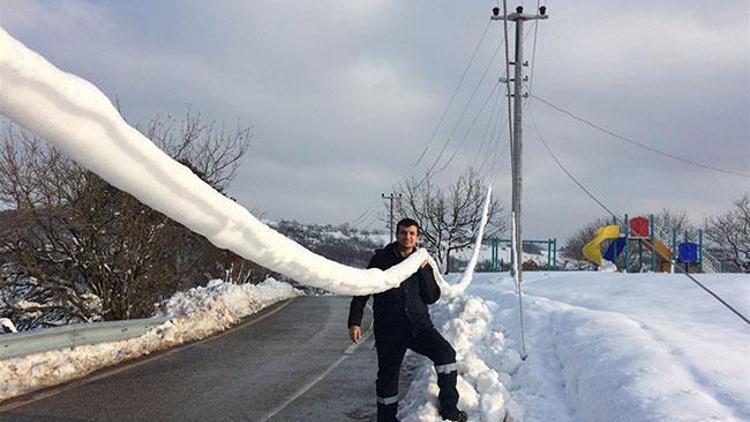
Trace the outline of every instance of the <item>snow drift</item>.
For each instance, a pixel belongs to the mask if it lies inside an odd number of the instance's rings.
[[[168,316],[170,320],[141,336],[126,340],[44,352],[3,360],[0,366],[0,401],[41,388],[46,387],[82,377],[100,368],[145,356],[185,343],[202,339],[223,331],[238,323],[243,318],[253,314],[276,302],[301,295],[300,291],[293,288],[288,284],[270,278],[258,285],[247,284],[237,285],[216,280],[211,281],[206,287],[199,287],[175,294],[164,304],[162,314]]]

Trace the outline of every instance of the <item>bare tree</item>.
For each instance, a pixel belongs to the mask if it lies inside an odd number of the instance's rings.
[[[697,227],[690,220],[688,213],[684,210],[678,210],[667,208],[663,208],[660,212],[653,214],[654,225],[663,231],[663,235],[667,236],[671,235],[674,230],[679,234],[686,232],[688,232],[694,235],[697,231]]]
[[[706,219],[706,234],[708,239],[718,251],[722,261],[727,261],[734,265],[740,272],[750,273],[750,194],[745,193],[741,198],[734,202],[734,207],[726,212]]]
[[[397,219],[408,217],[416,219],[420,223],[422,231],[420,237],[429,251],[436,255],[446,274],[451,270],[451,253],[465,249],[473,243],[473,238],[479,226],[486,192],[477,173],[471,167],[452,184],[446,188],[435,185],[429,176],[420,181],[414,178],[396,187],[395,191],[402,194],[402,199],[395,204],[394,213]],[[486,238],[494,237],[506,231],[508,226],[503,214],[503,208],[498,200],[492,200],[489,209],[488,223],[484,234]]]
[[[216,248],[205,239],[136,200],[65,157],[49,144],[10,124],[0,147],[0,205],[11,210],[10,224],[0,231],[0,302],[21,329],[37,325],[102,319],[113,320],[148,316],[153,312],[154,304],[181,289],[200,284],[210,278],[238,278],[226,273],[228,268],[235,272],[245,271],[250,265],[229,252]],[[143,130],[158,145],[218,190],[222,192],[235,177],[237,168],[251,141],[251,129],[239,127],[231,132],[201,122],[200,116],[189,113],[183,121],[155,118]]]

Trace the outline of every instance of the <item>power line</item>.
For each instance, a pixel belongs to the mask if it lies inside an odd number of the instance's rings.
[[[613,137],[638,147],[674,160],[706,169],[737,176],[745,178],[750,178],[750,174],[747,174],[702,163],[675,155],[661,150],[615,132],[584,118],[577,115],[551,102],[531,93],[531,96],[552,108],[566,115],[587,125]]]
[[[455,158],[458,152],[470,133],[479,118],[483,113],[487,105],[494,94],[499,84],[499,81],[493,85],[493,87],[491,91],[482,105],[479,110],[475,117],[470,124],[461,140],[454,150],[453,154],[449,158],[447,162],[439,169],[435,172],[437,173],[441,172],[449,166]]]
[[[482,73],[478,82],[475,87],[462,111],[462,112],[445,141],[438,155],[426,173],[425,179],[433,171],[440,161],[447,147],[453,139],[454,136],[467,112],[488,72],[502,46],[502,42],[495,50],[493,54]],[[493,91],[495,87],[493,84]]]
[[[497,108],[500,102],[497,101],[492,101],[492,107],[489,113],[489,117],[487,121],[487,125],[482,135],[480,143],[473,158],[472,162],[477,162],[482,156],[483,151],[487,146],[487,142],[491,143],[494,138],[495,131],[496,129],[499,111]]]
[[[479,50],[485,39],[492,22],[488,21],[467,63],[464,68],[455,88],[445,107],[424,148],[415,162],[405,174],[398,179],[397,183],[405,179],[421,162],[429,150],[439,129],[442,125],[448,112],[452,105],[463,83],[468,72],[476,57]],[[352,225],[360,224],[373,208],[378,200],[373,200],[368,206],[365,211],[352,221]]]
[[[613,216],[616,215],[598,199],[579,181],[568,170],[561,162],[556,155],[551,149],[539,130],[532,113],[529,113],[532,124],[539,139],[549,154],[561,170],[594,201],[608,213]]]
[[[433,130],[431,135],[424,149],[412,167],[412,169],[417,167],[426,154],[446,116],[466,76],[468,71],[476,56],[488,32],[491,22],[488,22],[482,33],[481,37],[472,54],[459,79],[458,83],[451,96],[437,124]]]
[[[530,74],[529,78],[528,87],[527,89],[530,94],[533,91],[531,90],[534,78],[535,59],[537,46],[538,34],[539,22],[535,20],[534,25],[534,33],[532,53]],[[537,0],[537,10],[539,10],[541,0]]]
[[[548,146],[537,126],[532,115],[531,120],[539,139],[558,165],[566,174],[572,180],[593,200],[605,210],[613,217],[617,220],[618,216],[608,208],[576,179],[572,175],[562,164],[557,157]],[[686,276],[696,284],[712,296],[732,312],[742,319],[746,324],[750,325],[750,320],[718,295],[701,283],[676,263],[671,264],[681,273]],[[642,239],[644,243],[655,251],[656,249],[652,243],[645,239]]]
[[[485,153],[479,168],[479,172],[482,173],[487,163],[491,163],[487,175],[493,175],[498,161],[505,156],[506,150],[501,149],[501,141],[505,138],[504,135],[506,133],[503,129],[507,121],[500,122],[499,114],[498,112],[496,121],[491,133],[490,144],[488,148],[492,148],[492,150]],[[492,176],[494,181],[497,176]]]

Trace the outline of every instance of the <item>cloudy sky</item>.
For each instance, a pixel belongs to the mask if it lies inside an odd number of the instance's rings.
[[[209,119],[254,125],[254,142],[230,192],[244,205],[274,219],[293,218],[306,222],[333,223],[352,221],[369,208],[362,225],[383,227],[377,215],[385,210],[379,198],[405,175],[422,175],[452,133],[443,157],[455,157],[437,178],[446,183],[470,165],[479,168],[504,204],[510,202],[510,175],[503,94],[490,95],[498,77],[504,73],[504,53],[489,61],[502,40],[501,23],[493,22],[424,160],[415,168],[414,163],[427,144],[488,21],[492,1],[397,1],[393,0],[271,1],[42,1],[0,0],[0,26],[62,69],[89,79],[120,104],[130,122],[144,121],[157,113],[182,116],[188,107]],[[714,5],[695,1],[554,1],[548,2],[550,19],[539,23],[532,93],[632,139],[686,159],[750,175],[750,6],[746,0],[733,0]],[[543,136],[569,170],[615,212],[632,214],[670,208],[687,210],[695,221],[725,209],[750,188],[750,178],[721,173],[666,158],[609,137],[535,100],[529,102],[526,123],[533,117]],[[524,142],[524,187],[525,237],[565,237],[584,223],[604,213],[555,166],[531,127],[526,126]],[[526,54],[532,60],[534,25],[527,23]],[[480,85],[480,76],[490,62],[489,71]],[[527,0],[528,11],[536,4]]]

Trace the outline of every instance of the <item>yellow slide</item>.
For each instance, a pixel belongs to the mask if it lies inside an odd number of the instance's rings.
[[[661,262],[661,272],[671,272],[671,268],[672,250],[666,245],[658,239],[654,239],[653,242],[654,247],[656,250],[657,255]],[[645,244],[648,249],[652,249],[650,244],[646,241]]]
[[[611,239],[617,239],[620,235],[620,227],[617,225],[610,225],[601,227],[596,230],[594,239],[584,246],[582,252],[585,257],[592,262],[600,266],[602,261],[601,244],[604,240]]]

